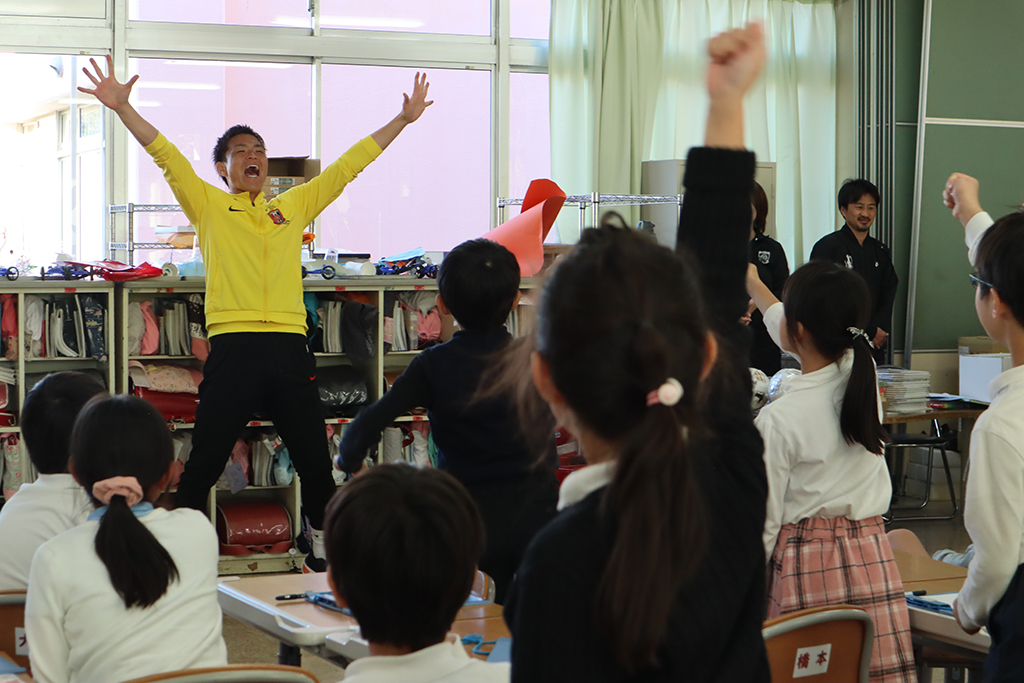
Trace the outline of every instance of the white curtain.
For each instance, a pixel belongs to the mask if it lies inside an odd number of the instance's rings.
[[[777,162],[776,237],[784,245],[792,267],[804,262],[816,239],[834,229],[836,31],[834,6],[827,0],[552,0],[549,64],[551,99],[552,178],[569,194],[604,193],[640,193],[642,160],[684,158],[689,147],[702,143],[707,103],[704,87],[706,42],[714,34],[756,18],[764,23],[770,55],[764,76],[748,96],[746,106],[747,142],[761,160]],[[568,209],[558,227],[562,242],[574,242],[578,233],[577,215]],[[639,214],[634,209],[627,218],[635,220]]]

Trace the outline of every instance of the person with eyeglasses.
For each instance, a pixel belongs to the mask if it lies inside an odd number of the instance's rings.
[[[841,229],[823,237],[812,248],[810,260],[826,260],[856,271],[862,276],[867,284],[871,300],[871,311],[868,326],[864,329],[871,341],[876,362],[885,363],[887,357],[886,348],[891,327],[893,306],[898,284],[898,280],[889,248],[879,240],[870,236],[870,230],[875,221],[877,209],[881,201],[877,186],[865,179],[846,180],[838,193],[838,208],[845,222]]]
[[[965,228],[965,240],[971,265],[976,271],[969,276],[975,288],[975,307],[980,322],[991,338],[1009,347],[1013,367],[994,378],[989,387],[992,403],[978,420],[970,438],[970,469],[965,498],[964,523],[973,543],[974,558],[969,567],[967,578],[954,605],[954,616],[965,631],[972,634],[987,625],[992,642],[986,664],[985,681],[1018,680],[1024,668],[1024,624],[1019,616],[1024,608],[1024,211],[1018,210],[995,221],[980,207],[978,180],[956,172],[948,178],[943,194],[944,203]]]

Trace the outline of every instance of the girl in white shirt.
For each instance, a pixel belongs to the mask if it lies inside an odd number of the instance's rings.
[[[871,682],[916,681],[906,605],[902,585],[881,520],[890,503],[891,485],[883,454],[885,433],[881,425],[876,374],[869,341],[863,329],[869,318],[869,296],[866,284],[857,273],[824,261],[814,261],[796,270],[783,291],[783,306],[759,280],[752,266],[748,276],[749,292],[763,313],[767,327],[782,348],[800,357],[803,373],[784,396],[762,409],[755,422],[764,440],[769,492],[764,540],[768,564],[768,619],[800,609],[836,604],[852,604],[866,609],[874,621],[875,639],[870,668]]]
[[[33,678],[40,683],[111,683],[187,668],[226,665],[226,650],[221,634],[221,613],[217,601],[218,540],[208,519],[199,511],[155,509],[152,503],[168,485],[174,449],[165,422],[148,401],[128,396],[102,396],[89,403],[80,414],[72,434],[70,468],[77,481],[89,492],[96,508],[85,524],[64,532],[41,546],[32,563],[26,607],[26,624]]]

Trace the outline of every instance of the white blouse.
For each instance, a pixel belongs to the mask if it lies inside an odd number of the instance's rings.
[[[883,514],[889,507],[892,492],[889,474],[884,457],[875,455],[859,444],[847,444],[840,428],[840,408],[852,369],[853,353],[849,350],[839,361],[817,371],[795,378],[788,393],[763,408],[755,421],[765,443],[764,456],[768,478],[769,490],[766,520],[763,536],[767,558],[772,556],[781,525],[794,524],[808,517],[834,518],[843,517],[856,521]],[[769,331],[777,329],[783,306],[777,303],[764,314]]]

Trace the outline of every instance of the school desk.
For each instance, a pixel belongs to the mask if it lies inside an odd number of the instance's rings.
[[[985,660],[990,644],[990,636],[984,627],[978,634],[970,635],[963,631],[953,617],[911,607],[909,613],[912,637],[915,647],[930,647],[951,655],[979,662]],[[925,590],[929,594],[953,593],[960,590],[967,575],[967,569],[893,549],[895,560],[906,592]]]
[[[300,666],[302,649],[344,666],[354,658],[343,654],[346,652],[363,656],[368,652],[366,642],[357,636],[357,624],[354,618],[303,600],[277,601],[275,596],[329,590],[325,574],[284,574],[245,577],[232,580],[222,580],[218,587],[218,600],[223,612],[264,632],[280,641],[279,663]],[[467,620],[475,622],[503,616],[501,606],[491,603],[464,606],[457,615],[453,630],[463,635],[479,631],[460,632],[460,621]],[[344,641],[344,647],[335,644],[334,651],[327,649],[327,637],[337,635],[336,641]]]
[[[33,683],[33,679],[26,673],[22,673],[20,674],[0,674],[0,683],[6,683],[16,681],[19,683]],[[0,659],[4,660],[8,663],[14,664],[13,659],[4,652],[0,651]]]
[[[502,616],[492,616],[478,619],[467,619],[457,618],[450,630],[461,637],[476,634],[480,635],[485,642],[492,642],[502,638],[512,637]],[[350,633],[343,632],[329,634],[326,638],[325,649],[332,655],[328,658],[334,661],[342,660],[349,661],[369,655],[368,646],[365,640],[350,637]],[[466,647],[468,654],[477,658],[486,660],[492,644],[482,646],[482,654],[473,654],[474,645],[469,643]]]

